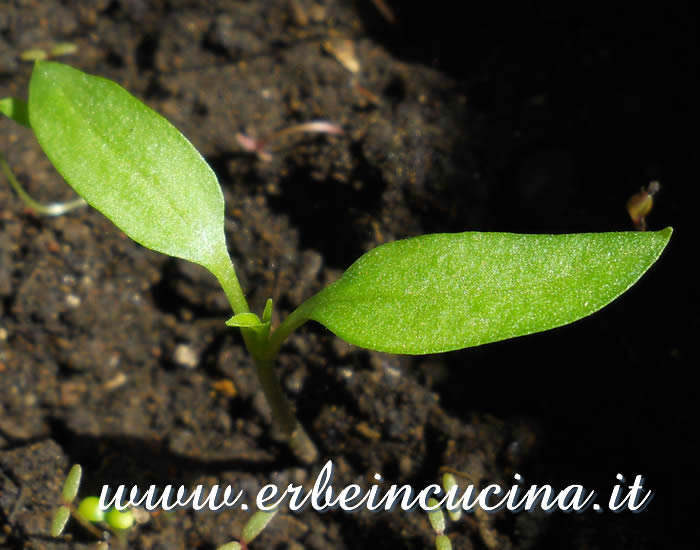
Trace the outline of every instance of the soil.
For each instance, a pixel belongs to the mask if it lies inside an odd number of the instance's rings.
[[[578,13],[464,5],[457,16],[452,2],[294,0],[197,2],[184,0],[0,1],[0,97],[25,97],[32,64],[21,60],[22,51],[70,41],[78,50],[60,61],[115,80],[173,122],[198,148],[217,173],[226,198],[228,244],[253,310],[260,311],[269,296],[283,315],[341,274],[360,254],[384,242],[428,232],[480,230],[552,233],[633,229],[624,208],[627,198],[652,179],[661,179],[662,192],[648,222],[653,229],[673,225],[677,231],[663,259],[629,293],[599,313],[574,325],[539,335],[438,356],[402,357],[368,352],[345,344],[320,326],[303,326],[282,350],[278,369],[300,419],[321,452],[317,463],[304,465],[271,436],[270,417],[239,335],[223,324],[229,313],[223,293],[206,270],[141,248],[91,208],[48,219],[28,211],[3,181],[0,188],[0,548],[94,549],[95,538],[73,522],[59,539],[49,537],[49,525],[69,465],[80,462],[85,472],[80,495],[98,494],[102,484],[232,485],[253,495],[266,483],[311,485],[326,461],[333,460],[336,488],[355,482],[368,488],[377,471],[390,483],[423,487],[439,481],[441,467],[464,472],[474,483],[512,485],[515,472],[530,482],[562,488],[574,482],[597,491],[605,503],[619,472],[631,483],[640,474],[655,497],[643,512],[474,514],[447,526],[455,549],[638,548],[670,547],[686,530],[698,444],[693,416],[698,374],[691,367],[697,286],[688,267],[697,193],[688,183],[697,177],[696,94],[686,76],[695,63],[694,29],[683,13],[609,11]],[[317,512],[310,508],[300,513],[282,511],[252,545],[253,549],[432,548],[435,536],[424,512]],[[211,513],[182,510],[153,518],[128,533],[129,548],[210,550],[238,536],[249,514],[240,510]],[[29,193],[46,202],[73,197],[26,129],[1,120],[0,149]],[[343,126],[343,136],[295,135],[271,143],[267,162],[243,150],[235,133],[261,138],[289,125],[322,118]],[[336,53],[345,40],[353,45],[359,69],[353,73]]]

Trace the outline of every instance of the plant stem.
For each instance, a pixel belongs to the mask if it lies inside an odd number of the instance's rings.
[[[272,358],[276,357],[281,346],[290,334],[310,319],[305,313],[307,301],[291,313],[272,333],[269,337],[267,349],[267,356]]]
[[[0,168],[7,178],[11,186],[26,205],[41,214],[51,216],[58,216],[80,207],[85,206],[87,203],[80,197],[69,201],[52,203],[42,204],[33,199],[24,189],[15,177],[3,154],[0,152]]]
[[[281,435],[287,440],[296,428],[297,421],[293,414],[282,388],[278,377],[274,371],[274,361],[265,359],[254,359],[256,367],[263,391],[271,408],[273,421],[277,428],[281,431]]]
[[[227,254],[216,266],[206,266],[217,278],[226,295],[234,314],[245,313],[250,311],[247,301],[239,283],[232,260]]]
[[[290,334],[309,320],[310,320],[310,312],[315,308],[317,301],[324,301],[325,292],[329,287],[326,288],[306,300],[298,307],[269,335],[267,348],[267,353],[266,357],[272,358],[276,357],[281,346]]]
[[[241,332],[248,352],[253,359],[259,381],[272,412],[273,425],[279,430],[279,434],[288,444],[293,453],[303,462],[308,464],[314,462],[319,457],[316,447],[297,420],[287,399],[274,368],[279,344],[270,354],[271,344],[268,333],[264,334],[264,342],[254,330],[242,328]],[[233,264],[228,256],[226,263],[221,262],[216,268],[210,270],[214,273],[226,294],[235,315],[251,311],[250,310],[237,278]],[[296,327],[292,327],[286,333],[287,335]]]
[[[318,452],[314,444],[302,426],[297,420],[281,386],[279,378],[275,371],[275,360],[252,356],[261,386],[272,413],[273,424],[279,431],[280,438],[287,442],[294,454],[303,462],[309,464],[314,462],[318,457]],[[245,335],[246,329],[241,330]]]
[[[79,512],[77,507],[72,502],[64,501],[62,504],[68,508],[72,517],[84,528],[99,540],[104,540],[105,533],[88,520]],[[104,522],[100,522],[99,524],[104,529],[108,530],[115,536],[119,546],[122,547],[124,540],[124,534],[118,532],[112,527]]]

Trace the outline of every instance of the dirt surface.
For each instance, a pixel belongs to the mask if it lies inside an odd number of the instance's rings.
[[[302,328],[284,347],[278,364],[283,383],[322,457],[305,466],[271,436],[268,413],[240,337],[222,323],[229,314],[226,299],[212,277],[201,268],[148,251],[129,240],[96,211],[86,209],[58,218],[41,218],[25,208],[3,179],[0,185],[0,548],[94,548],[96,539],[73,522],[61,539],[50,539],[49,522],[69,466],[80,462],[86,474],[80,495],[98,494],[102,484],[231,484],[253,494],[265,484],[312,483],[326,459],[335,464],[334,486],[358,483],[368,488],[376,471],[391,483],[424,487],[439,480],[442,466],[465,472],[474,482],[510,485],[517,471],[531,484],[581,484],[608,496],[619,472],[631,482],[639,473],[656,496],[643,514],[476,514],[447,526],[455,549],[638,548],[670,547],[685,532],[698,449],[694,407],[698,376],[692,367],[691,329],[697,328],[696,294],[687,259],[694,244],[697,191],[687,183],[697,178],[696,95],[685,79],[695,62],[693,30],[683,14],[641,13],[569,14],[469,7],[457,18],[450,2],[384,2],[395,13],[393,23],[370,0],[275,0],[260,2],[0,0],[0,97],[25,97],[32,64],[20,60],[22,51],[68,41],[78,50],[60,61],[115,80],[172,121],[195,145],[215,169],[225,193],[229,249],[255,312],[272,296],[282,315],[334,279],[362,253],[382,243],[427,232],[479,230],[553,232],[629,230],[625,199],[655,177],[664,186],[649,226],[677,228],[672,243],[658,265],[628,294],[592,318],[545,334],[444,355],[412,358],[370,353],[345,344],[317,325]],[[310,510],[280,513],[251,548],[429,548],[435,539],[424,513],[317,512]],[[156,517],[129,532],[129,548],[211,550],[239,535],[248,512],[180,512]],[[0,121],[0,147],[22,184],[45,202],[73,197],[27,131],[4,119]],[[342,125],[343,136],[291,136],[271,143],[269,163],[241,149],[236,132],[262,138],[285,126],[320,118]],[[351,43],[360,70],[350,72],[336,52]]]

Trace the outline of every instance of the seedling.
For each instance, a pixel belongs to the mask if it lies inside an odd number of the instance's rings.
[[[438,506],[438,501],[434,498],[430,498],[428,502],[429,507],[433,509],[432,511],[428,512],[429,521],[436,535],[435,544],[437,550],[452,550],[451,540],[444,534],[446,526],[445,518],[442,510]]]
[[[217,550],[248,550],[248,545],[261,533],[274,517],[277,513],[278,509],[270,511],[257,510],[246,523],[243,529],[240,541],[233,541],[225,544],[217,548]]]
[[[646,218],[650,213],[653,207],[654,201],[654,197],[659,191],[661,187],[659,182],[655,180],[650,182],[648,186],[642,189],[631,197],[627,202],[627,208],[629,215],[637,230],[642,231],[646,231]]]
[[[315,448],[295,418],[274,370],[275,357],[291,332],[314,319],[348,342],[372,350],[403,354],[440,353],[547,330],[573,322],[601,309],[633,285],[657,259],[671,237],[671,231],[549,235],[468,232],[455,234],[431,234],[385,244],[363,255],[334,283],[304,302],[273,330],[273,303],[269,299],[261,317],[251,312],[228,253],[224,231],[224,200],[216,176],[195,148],[169,122],[110,80],[90,75],[57,62],[39,61],[34,65],[26,107],[3,111],[16,120],[29,123],[48,158],[79,195],[138,243],[153,250],[202,265],[218,279],[235,313],[226,323],[239,329],[253,360],[276,425],[300,458],[311,463],[317,456]],[[27,121],[12,114],[25,112]]]
[[[74,517],[83,527],[99,539],[104,537],[104,530],[111,532],[122,545],[125,540],[125,533],[134,523],[134,516],[131,510],[122,511],[115,509],[104,511],[99,508],[99,498],[92,496],[87,497],[81,500],[77,507],[74,503],[78,493],[82,475],[82,467],[77,464],[72,467],[67,476],[62,491],[62,504],[55,510],[51,525],[51,536],[56,537],[61,535],[70,517]],[[96,526],[102,527],[102,531]]]
[[[105,511],[101,509],[99,503],[100,499],[95,496],[89,496],[82,499],[76,508],[74,502],[77,497],[82,476],[82,467],[78,463],[70,469],[62,489],[62,503],[54,513],[51,524],[51,537],[57,537],[62,534],[71,515],[86,529],[100,540],[106,535],[97,526],[112,533],[120,545],[125,545],[126,533],[135,523],[135,514],[129,509],[121,511],[115,508],[111,508]],[[240,541],[231,541],[221,546],[216,550],[248,550],[248,544],[258,536],[272,520],[277,513],[278,509],[270,511],[257,510],[248,520],[244,526]],[[108,548],[108,543],[102,540],[100,548]]]
[[[19,58],[23,61],[37,61],[69,55],[76,53],[78,48],[76,44],[68,42],[61,42],[53,45],[49,51],[37,47],[22,51]]]

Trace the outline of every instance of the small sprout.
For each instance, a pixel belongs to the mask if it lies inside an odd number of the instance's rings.
[[[253,514],[244,527],[242,534],[242,540],[245,544],[249,544],[254,538],[258,536],[274,517],[279,509],[271,511],[258,510]]]
[[[123,512],[113,509],[105,514],[100,508],[100,501],[98,497],[90,496],[83,499],[77,507],[73,502],[77,495],[82,475],[82,468],[78,465],[74,465],[69,472],[63,487],[62,496],[65,503],[57,509],[51,522],[51,536],[56,537],[62,533],[71,514],[80,525],[99,539],[103,539],[105,535],[104,529],[108,529],[121,541],[125,536],[124,531],[128,529],[134,524],[135,519],[131,509]]]
[[[297,133],[319,133],[333,135],[342,135],[343,131],[341,127],[336,124],[322,120],[316,120],[288,127],[275,132],[263,139],[257,140],[241,133],[236,133],[236,138],[239,144],[246,152],[255,153],[263,162],[268,162],[272,159],[272,155],[267,151],[267,147],[274,141],[286,136]]]
[[[660,189],[660,183],[655,180],[650,182],[646,188],[642,188],[639,192],[633,195],[627,202],[627,208],[629,215],[638,231],[646,231],[646,219],[653,207],[653,197],[657,194]]]
[[[442,484],[445,491],[447,494],[454,486],[458,485],[455,476],[451,473],[444,473],[442,479]],[[458,508],[454,510],[448,510],[448,515],[452,521],[458,521],[461,517],[461,509]]]
[[[45,49],[36,47],[28,49],[20,53],[20,60],[30,62],[43,61],[50,58],[54,58],[73,54],[77,52],[78,48],[76,44],[69,42],[61,42],[53,45],[48,52]]]
[[[54,45],[49,53],[50,57],[59,57],[69,55],[76,53],[78,48],[76,44],[68,42],[62,42]]]
[[[452,550],[452,546],[450,540],[445,534],[437,536],[435,541],[437,550]]]
[[[134,523],[134,516],[130,510],[120,511],[115,508],[111,508],[105,515],[104,520],[108,525],[117,530],[128,530]]]
[[[435,509],[429,512],[428,513],[428,517],[432,527],[436,534],[439,535],[443,534],[446,526],[444,515],[441,509],[437,507],[439,503],[435,498],[431,498],[428,502],[428,506]]]
[[[241,541],[232,541],[217,548],[217,550],[247,550],[248,544],[256,538],[265,528],[277,513],[278,509],[271,511],[264,511],[260,510],[254,513],[247,521],[243,529]]]
[[[446,527],[446,523],[444,515],[441,509],[437,507],[439,503],[435,498],[430,498],[428,502],[428,506],[434,509],[428,512],[428,519],[433,529],[437,536],[436,537],[435,542],[437,550],[451,550],[452,548],[450,540],[444,533]]]
[[[20,57],[21,61],[40,61],[45,60],[49,57],[46,51],[40,48],[32,48],[21,52]]]
[[[80,465],[77,464],[72,467],[67,476],[62,491],[62,495],[65,501],[69,503],[73,501],[77,495],[82,475],[82,469]]]
[[[271,298],[267,300],[263,313],[262,318],[262,322],[263,324],[270,323],[271,321],[272,314],[273,308],[273,301]]]
[[[58,537],[63,531],[68,520],[70,516],[70,509],[66,506],[61,506],[55,511],[51,524],[51,537]]]
[[[78,511],[84,518],[93,523],[97,522],[104,521],[105,517],[105,512],[99,507],[99,498],[94,496],[90,496],[83,499],[78,507]]]
[[[57,216],[62,215],[77,208],[87,206],[85,200],[80,197],[70,201],[42,204],[32,198],[25,190],[22,185],[18,182],[4,156],[0,152],[0,169],[6,176],[11,186],[15,191],[23,202],[30,208],[41,214],[49,216]],[[1,104],[0,106],[0,112],[4,112]]]

